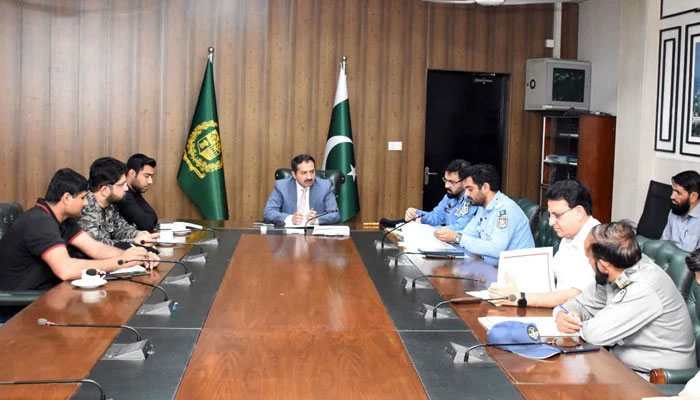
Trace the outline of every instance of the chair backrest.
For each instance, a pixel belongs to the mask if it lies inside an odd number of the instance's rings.
[[[543,210],[540,215],[537,223],[537,227],[533,233],[533,237],[536,247],[553,247],[554,254],[557,251],[561,240],[549,224],[549,211]]]
[[[698,362],[698,366],[700,364],[700,307],[697,307],[697,300],[700,299],[700,287],[693,278],[686,300],[686,303],[690,316],[696,340],[696,358]]]
[[[340,187],[345,181],[345,175],[341,171],[335,170],[316,170],[316,177],[324,179],[329,180],[331,184],[331,188],[334,194],[337,198],[339,194]],[[275,180],[284,179],[292,176],[292,170],[289,168],[280,168],[275,171]]]
[[[529,198],[512,198],[516,203],[521,208],[528,219],[530,224],[530,228],[533,234],[534,235],[539,219],[539,213],[540,207],[536,204],[532,202]]]
[[[691,285],[694,280],[694,274],[687,269],[685,258],[689,253],[677,247],[672,241],[660,240],[651,240],[638,235],[637,239],[643,253],[647,255],[669,275],[685,299],[687,298]]]
[[[661,236],[666,225],[671,206],[670,197],[672,190],[671,185],[651,180],[650,183],[643,211],[637,227],[637,233],[651,239],[659,239]]]
[[[23,211],[21,204],[17,202],[12,202],[10,203],[0,203],[0,238],[2,238],[9,228],[19,217]]]

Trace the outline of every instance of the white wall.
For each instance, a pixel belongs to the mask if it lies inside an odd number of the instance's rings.
[[[579,4],[578,58],[578,59],[592,62],[592,69],[590,111],[600,111],[615,115],[617,114],[617,97],[620,44],[620,22],[621,0],[589,0]]]
[[[621,0],[618,90],[615,166],[612,215],[613,220],[624,219],[638,220],[641,214],[650,179],[670,183],[670,177],[681,171],[691,169],[700,170],[700,160],[673,158],[655,152],[654,147],[659,31],[661,27],[660,16],[660,0]],[[700,18],[690,13],[687,18]]]

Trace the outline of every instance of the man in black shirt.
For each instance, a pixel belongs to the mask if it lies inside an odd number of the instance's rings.
[[[157,214],[144,198],[143,195],[153,183],[153,177],[155,173],[156,161],[145,155],[138,153],[131,156],[127,162],[127,184],[129,188],[120,202],[116,203],[119,212],[126,221],[136,226],[137,230],[148,231],[153,231],[157,224],[158,220]]]
[[[71,280],[80,278],[82,269],[96,268],[107,272],[141,263],[131,262],[118,266],[118,260],[147,259],[153,260],[149,267],[157,265],[158,258],[141,247],[132,247],[125,251],[98,242],[85,233],[74,218],[80,216],[88,189],[88,183],[85,178],[73,170],[66,168],[56,172],[49,184],[45,198],[39,198],[34,207],[23,213],[0,240],[0,290],[20,290],[49,289],[63,280]],[[68,245],[73,246],[94,260],[70,258],[67,249]]]

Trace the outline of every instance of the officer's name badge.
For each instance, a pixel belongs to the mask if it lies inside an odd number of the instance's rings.
[[[503,229],[507,227],[508,225],[508,220],[507,216],[500,216],[499,218],[498,216],[497,226],[498,228]]]
[[[469,210],[469,206],[470,206],[468,202],[464,204],[458,212],[459,215],[463,216],[468,214]]]

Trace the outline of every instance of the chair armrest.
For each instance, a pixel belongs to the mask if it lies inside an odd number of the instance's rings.
[[[26,290],[22,291],[0,291],[0,306],[21,306],[28,305],[43,295],[46,292],[42,290]]]
[[[650,382],[656,384],[685,384],[697,374],[700,370],[700,368],[689,368],[687,369],[655,369],[650,372]]]

